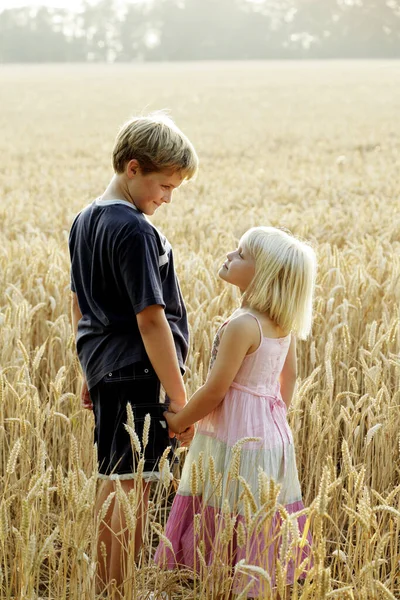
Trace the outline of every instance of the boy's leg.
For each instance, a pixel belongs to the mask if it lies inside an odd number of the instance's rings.
[[[109,574],[108,581],[115,580],[118,587],[123,583],[124,575],[124,570],[126,567],[130,537],[130,533],[126,523],[125,514],[116,496],[111,518],[111,549],[109,567]],[[143,541],[143,536],[145,528],[149,494],[151,484],[143,482],[141,486],[137,489],[138,498],[139,502],[136,514],[136,524],[134,546],[134,555],[133,560],[137,560]],[[122,493],[128,494],[135,486],[135,480],[121,480]]]
[[[150,427],[149,438],[145,453],[145,471],[153,471],[166,446],[171,444],[163,414],[164,406],[159,404],[160,390],[160,383],[148,362],[133,364],[108,374],[102,381],[91,390],[95,420],[95,440],[98,452],[99,472],[105,476],[116,475],[126,476],[135,472],[135,460],[133,456],[131,439],[124,425],[127,420],[127,402],[131,403],[134,415],[134,424],[137,435],[141,441],[146,413],[150,413],[152,419]],[[128,545],[134,543],[132,560],[136,560],[141,547],[146,517],[150,484],[142,482],[137,493],[139,502],[136,516],[135,539],[130,541],[124,511],[118,498],[120,490],[115,496],[99,532],[98,546],[99,584],[103,580],[107,586],[113,578],[118,586],[122,583],[126,562]],[[108,479],[100,484],[97,496],[96,511],[100,513],[104,502],[112,491],[116,491],[115,481]],[[134,477],[130,479],[119,479],[121,493],[127,494],[136,486]],[[107,554],[106,565],[102,555],[102,541],[105,545]]]

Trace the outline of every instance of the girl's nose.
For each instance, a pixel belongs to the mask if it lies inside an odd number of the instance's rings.
[[[227,254],[227,256],[228,260],[229,260],[231,261],[234,254],[234,252],[231,252]]]

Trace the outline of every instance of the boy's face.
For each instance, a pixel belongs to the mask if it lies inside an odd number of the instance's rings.
[[[179,187],[183,179],[181,175],[178,171],[172,172],[170,170],[143,174],[137,162],[133,160],[127,164],[128,188],[130,197],[138,210],[147,215],[153,215],[160,206],[165,203],[170,203],[172,199],[173,191]]]

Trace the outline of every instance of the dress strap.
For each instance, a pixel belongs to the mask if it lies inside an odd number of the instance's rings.
[[[249,312],[246,314],[248,314],[253,317],[256,321],[258,325],[260,333],[261,338],[260,343],[261,345],[264,336],[261,324],[258,318],[253,314]]]
[[[218,327],[217,333],[221,332],[225,326],[229,323],[230,319],[228,319],[223,323],[222,324],[219,328]]]
[[[262,329],[261,324],[259,320],[256,316],[249,312],[245,313],[247,314],[254,318],[256,321],[258,325],[260,333],[260,343],[256,351],[255,351],[251,354],[254,354],[262,344],[263,339],[264,335]],[[218,332],[222,331],[222,330],[230,321],[230,319],[228,319],[219,327]]]

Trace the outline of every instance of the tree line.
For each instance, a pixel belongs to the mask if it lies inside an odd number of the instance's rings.
[[[132,4],[127,1],[123,8],[113,0],[98,0],[95,4],[85,1],[79,13],[46,7],[9,9],[0,12],[0,62],[78,62],[91,61],[104,62],[202,60],[216,59],[223,60],[301,58],[398,58],[400,54],[400,0],[143,0]]]

